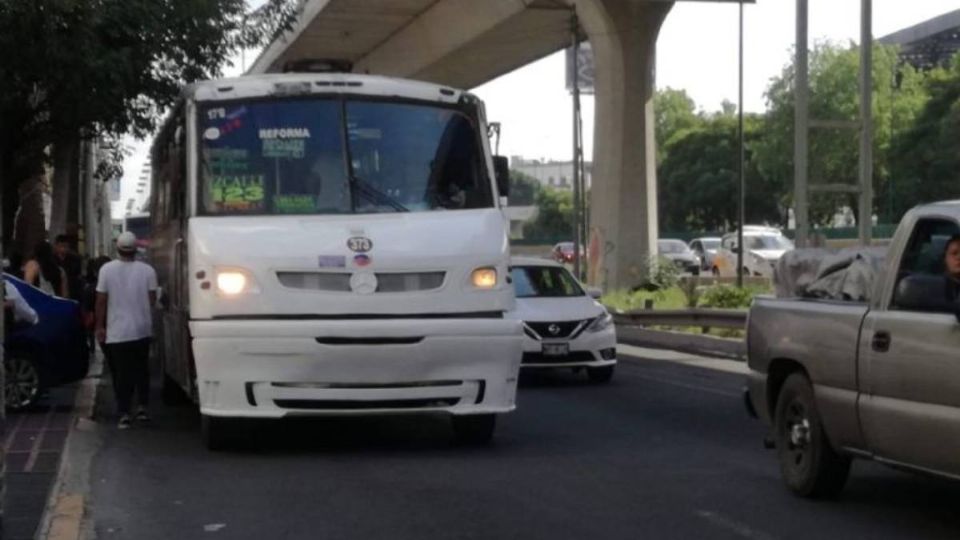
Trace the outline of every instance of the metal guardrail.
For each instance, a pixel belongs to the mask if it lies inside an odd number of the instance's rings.
[[[622,313],[613,313],[615,323],[629,325],[722,328],[745,329],[747,320],[747,310],[694,308],[693,309],[671,310],[640,310]]]

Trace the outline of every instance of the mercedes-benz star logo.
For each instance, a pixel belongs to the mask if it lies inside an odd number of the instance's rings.
[[[556,324],[552,324],[548,327],[548,332],[549,330],[550,334],[555,336],[559,334],[560,332],[560,327]]]
[[[378,284],[375,274],[368,272],[355,272],[350,279],[350,284],[351,290],[358,294],[371,294],[376,291]]]

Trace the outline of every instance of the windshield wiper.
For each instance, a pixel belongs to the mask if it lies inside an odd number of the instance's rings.
[[[374,204],[388,206],[399,212],[409,212],[409,209],[404,206],[389,195],[383,192],[378,188],[372,184],[351,173],[350,178],[357,192],[364,196]]]

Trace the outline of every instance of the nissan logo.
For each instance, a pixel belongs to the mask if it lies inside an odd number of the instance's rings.
[[[373,246],[372,240],[368,238],[360,236],[352,237],[347,240],[347,247],[352,251],[358,253],[364,253],[370,251]]]
[[[552,324],[548,327],[548,332],[549,330],[550,334],[555,336],[559,334],[560,332],[560,327],[556,324]]]

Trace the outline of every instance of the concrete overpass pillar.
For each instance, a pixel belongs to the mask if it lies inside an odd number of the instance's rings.
[[[595,59],[595,125],[590,220],[590,238],[588,246],[589,282],[609,290],[635,286],[642,281],[648,258],[656,254],[658,224],[653,101],[654,94],[655,46],[661,25],[674,2],[654,2],[639,0],[576,0],[578,15],[591,43]]]

